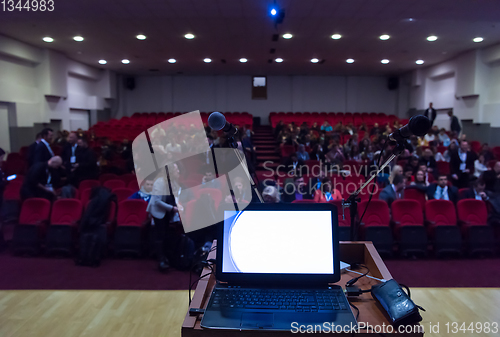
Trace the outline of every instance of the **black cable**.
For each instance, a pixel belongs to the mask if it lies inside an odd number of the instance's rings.
[[[211,271],[209,274],[213,273],[214,271],[212,265],[214,262],[211,260],[203,260],[205,261],[200,261],[192,265],[190,270],[189,273],[189,288],[188,286],[189,292],[188,294],[189,298],[189,306],[191,303],[191,292],[192,286],[202,278],[206,276],[207,274],[204,275],[200,277],[195,281],[192,284],[192,272],[195,267],[201,264],[208,266],[208,269],[209,267]]]
[[[191,295],[191,291],[194,284],[201,280],[203,278],[207,276],[212,274],[214,272],[212,268],[211,267],[211,272],[205,274],[201,276],[189,286],[189,305],[190,305],[192,300]]]
[[[360,225],[361,227],[362,220],[366,212],[371,201],[375,191],[375,187],[377,182],[378,177],[378,173],[372,185],[373,187],[368,201],[362,215],[359,220],[359,225],[355,227],[358,228]],[[377,165],[377,171],[380,167],[381,161],[382,156],[385,151],[387,147],[388,141],[386,141],[383,148],[380,153]]]
[[[357,265],[359,266],[366,269],[366,272],[363,274],[359,276],[355,277],[352,279],[346,282],[345,288],[346,287],[350,287],[354,285],[357,281],[363,277],[365,277],[370,272],[369,268],[365,265],[361,264]]]

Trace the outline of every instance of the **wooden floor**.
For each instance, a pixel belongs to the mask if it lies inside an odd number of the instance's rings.
[[[0,291],[0,337],[7,337],[78,337],[82,336],[97,337],[138,337],[143,336],[160,337],[179,337],[181,325],[188,307],[188,291],[55,291],[21,290],[19,291]],[[500,322],[500,289],[458,288],[412,288],[412,297],[416,303],[424,307],[427,311],[423,313],[424,320],[422,324],[426,332],[425,336],[498,336],[500,333],[494,334],[464,332],[454,333],[446,333],[446,322],[465,322],[468,327],[471,322]],[[440,322],[440,334],[428,333],[430,324],[434,325]]]

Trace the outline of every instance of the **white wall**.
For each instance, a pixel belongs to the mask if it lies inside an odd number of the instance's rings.
[[[460,119],[471,119],[476,123],[489,123],[494,127],[500,127],[500,44],[492,47],[470,51],[446,62],[413,71],[410,93],[409,108],[414,108],[419,110],[427,108],[429,102],[433,102],[436,109],[453,109],[455,115]],[[449,118],[444,114],[438,115],[437,122],[439,126],[449,127]]]
[[[7,152],[10,152],[10,148],[9,127],[9,113],[7,104],[3,103],[0,103],[0,148]]]
[[[251,76],[142,76],[136,78],[136,86],[134,90],[125,90],[121,82],[119,86],[120,105],[117,117],[130,116],[135,112],[188,111],[196,110],[205,111],[246,111],[256,116],[262,117],[262,123],[268,123],[268,113],[272,111],[347,112],[385,112],[389,114],[397,114],[398,110],[397,102],[398,90],[391,91],[387,89],[387,77],[302,76],[268,76],[267,100],[251,100]]]
[[[31,127],[35,123],[48,123],[53,119],[61,120],[63,129],[70,129],[70,109],[101,110],[109,105],[108,99],[116,99],[115,80],[116,75],[112,72],[91,67],[69,59],[64,55],[54,51],[37,48],[0,35],[0,100],[14,105],[15,116],[11,118],[14,122],[14,127]]]

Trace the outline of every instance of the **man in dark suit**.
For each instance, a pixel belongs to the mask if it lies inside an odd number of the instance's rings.
[[[77,141],[77,146],[75,152],[75,162],[72,166],[71,170],[71,174],[73,175],[76,186],[83,180],[92,179],[97,179],[98,175],[97,158],[93,150],[88,147],[88,143],[86,139],[80,136]]]
[[[40,198],[45,198],[51,200],[55,199],[56,195],[55,189],[59,187],[60,179],[60,174],[59,170],[62,164],[62,159],[58,156],[54,156],[46,162],[42,162],[36,163],[31,167],[26,176],[20,191],[22,199],[33,198],[35,197]]]
[[[470,175],[474,172],[475,168],[474,163],[476,159],[476,154],[469,150],[469,146],[467,141],[462,141],[458,150],[451,153],[450,160],[450,172],[453,180],[453,184],[458,188],[464,188],[469,187]]]
[[[35,158],[36,148],[40,142],[41,140],[41,133],[37,133],[35,141],[31,144],[29,145],[28,150],[28,156],[27,160],[28,164],[28,168],[30,167],[34,164]]]
[[[74,177],[72,169],[75,164],[77,163],[76,158],[77,147],[78,147],[77,143],[78,137],[76,133],[72,132],[67,136],[67,143],[65,144],[61,154],[61,157],[63,161],[63,166],[65,170],[71,184],[75,185]]]
[[[283,197],[284,202],[290,203],[295,200],[313,199],[309,193],[308,193],[304,179],[302,176],[295,176],[292,184],[289,180],[285,182]]]
[[[393,201],[403,198],[404,190],[406,183],[404,176],[400,174],[396,174],[393,179],[393,183],[385,187],[381,192],[378,199],[385,201],[390,208]]]
[[[305,162],[297,157],[298,156],[294,153],[295,154],[291,154],[285,164],[286,170],[287,173],[300,176],[305,165]]]
[[[34,163],[46,162],[55,155],[51,148],[50,144],[52,140],[53,136],[53,130],[49,128],[46,128],[41,131],[41,139],[36,147],[34,157]]]
[[[454,114],[453,116],[453,112],[450,110],[448,113],[448,114],[450,118],[450,130],[456,133],[458,138],[459,134],[460,136],[461,128],[460,123],[458,119]]]
[[[453,186],[448,186],[448,182],[447,175],[442,174],[438,176],[438,182],[430,185],[427,189],[427,195],[429,200],[437,199],[438,200],[447,200],[452,201],[455,205],[458,200],[458,189]]]
[[[473,199],[487,201],[489,198],[485,191],[485,182],[481,179],[476,179],[474,182],[473,187],[470,188],[465,191],[459,195],[460,200],[465,199]]]
[[[437,114],[436,110],[433,107],[433,102],[429,103],[429,108],[425,110],[424,115],[424,116],[429,118],[431,122],[431,126],[432,126],[436,118]]]

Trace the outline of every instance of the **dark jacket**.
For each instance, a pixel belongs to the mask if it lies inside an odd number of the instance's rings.
[[[392,184],[391,184],[387,186],[380,192],[379,199],[384,201],[389,205],[387,206],[391,207],[393,201],[397,200],[396,192],[394,190],[392,186]],[[401,197],[403,197],[404,191],[400,194],[402,194]]]
[[[28,164],[28,168],[32,166],[34,164],[35,160],[36,147],[37,147],[39,143],[37,143],[36,141],[29,145],[28,150],[27,156],[28,156],[27,160]]]
[[[81,182],[82,180],[93,179],[97,179],[98,175],[97,158],[94,152],[89,148],[77,147],[76,152],[76,161],[79,165],[74,172],[74,176],[77,183]]]
[[[424,115],[424,116],[429,118],[431,122],[431,126],[433,124],[437,114],[436,110],[433,108],[429,108],[425,110]]]
[[[71,145],[68,143],[66,143],[61,153],[61,157],[63,161],[63,165],[65,169],[66,169],[68,173],[71,169],[72,165],[71,164],[71,158],[73,154],[72,149],[72,145]],[[78,145],[75,150],[75,155],[76,157],[76,152],[79,148],[78,147]]]
[[[297,160],[297,164],[295,169],[294,170],[293,161],[290,159],[292,158],[288,158],[285,164],[287,174],[289,172],[295,172],[296,174],[300,174],[304,173],[301,171],[304,169],[305,163],[303,160],[299,159]]]
[[[45,144],[41,141],[36,145],[34,156],[34,161],[33,163],[47,162],[48,160],[52,158],[52,155]]]
[[[455,204],[457,203],[458,199],[458,190],[456,187],[452,186],[448,186],[448,191],[447,189],[449,201],[451,201]],[[427,192],[428,200],[432,200],[435,199],[434,196],[435,195],[438,184],[434,183],[428,186]]]
[[[82,217],[82,220],[80,224],[80,229],[82,233],[88,233],[97,231],[100,227],[108,221],[111,204],[112,201],[116,202],[116,197],[109,189],[101,187],[93,189],[90,197],[90,201]]]
[[[42,189],[38,185],[40,184],[44,186],[48,183],[49,172],[51,176],[51,180],[50,182],[55,190],[56,188],[60,187],[60,174],[59,170],[48,169],[48,162],[43,162],[41,163],[35,163],[29,170],[24,180],[23,184],[21,188],[21,195],[22,199],[24,199],[36,197],[49,199],[53,199],[54,195]]]
[[[459,121],[457,117],[453,115],[452,117],[451,115],[451,122],[450,127],[451,131],[455,131],[458,135],[461,131],[461,127]]]
[[[459,175],[462,173],[460,169],[460,164],[462,163],[458,150],[453,152],[452,152],[450,156],[450,173]],[[469,169],[469,174],[473,174],[475,169],[474,164],[475,159],[476,161],[476,155],[472,151],[468,151],[467,153],[466,162],[466,168]]]

